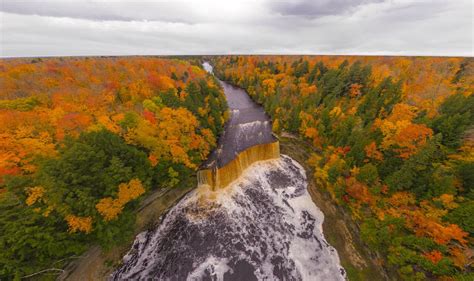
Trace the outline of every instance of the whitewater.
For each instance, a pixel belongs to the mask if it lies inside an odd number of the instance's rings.
[[[288,156],[283,155],[278,159],[258,162],[249,167],[240,178],[224,189],[214,193],[205,186],[200,186],[185,197],[167,213],[162,222],[155,230],[143,232],[137,236],[132,248],[124,258],[122,266],[111,275],[110,280],[302,280],[345,280],[346,274],[340,263],[336,250],[326,242],[322,230],[323,214],[312,201],[307,189],[307,179],[303,167]]]

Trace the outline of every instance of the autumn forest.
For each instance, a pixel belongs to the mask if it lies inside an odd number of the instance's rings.
[[[216,82],[199,67],[187,61],[180,60],[145,58],[59,58],[28,60],[17,59],[1,61],[0,140],[0,175],[1,179],[0,228],[0,279],[24,276],[50,266],[61,267],[68,261],[63,258],[82,253],[92,242],[108,247],[128,239],[135,220],[133,211],[140,199],[153,189],[178,186],[181,180],[192,176],[199,165],[214,147],[226,115],[226,102]]]
[[[369,247],[384,256],[379,262],[393,270],[403,280],[441,279],[446,280],[467,280],[472,278],[472,246],[474,202],[474,131],[474,60],[461,58],[341,57],[231,57],[215,58],[218,76],[246,89],[253,98],[262,104],[273,119],[273,131],[282,133],[289,132],[307,140],[315,147],[317,152],[307,159],[317,184],[327,190],[335,204],[346,207],[360,227],[360,235]]]
[[[0,280],[18,279],[51,267],[62,269],[70,262],[69,257],[81,255],[94,244],[108,250],[133,238],[137,207],[156,190],[179,189],[190,178],[195,178],[197,170],[215,148],[230,115],[223,90],[216,77],[246,90],[254,101],[262,105],[271,118],[273,131],[277,136],[298,138],[312,147],[312,152],[306,161],[318,189],[329,194],[333,205],[346,211],[359,229],[359,235],[382,268],[397,280],[469,280],[473,279],[474,189],[474,63],[473,58],[320,56],[212,56],[208,57],[95,57],[20,58],[0,60],[0,250]],[[215,76],[209,74],[200,65],[207,59],[214,67]],[[52,276],[40,275],[39,280],[50,280]]]

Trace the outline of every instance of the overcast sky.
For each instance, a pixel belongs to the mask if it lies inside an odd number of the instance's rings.
[[[27,56],[96,55],[163,55],[186,54],[341,54],[473,56],[473,0],[289,0],[281,1],[259,0],[240,0],[138,1],[89,1],[67,0],[46,1],[36,0],[0,0],[0,56],[6,57]]]

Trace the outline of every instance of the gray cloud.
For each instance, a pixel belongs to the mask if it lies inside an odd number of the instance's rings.
[[[394,0],[383,2],[362,2],[357,6],[345,7],[339,6],[339,10],[320,16],[299,16],[279,13],[274,10],[267,0],[244,0],[229,2],[216,0],[160,2],[156,4],[145,2],[140,4],[123,1],[79,2],[71,0],[66,4],[57,4],[65,2],[48,2],[28,1],[32,6],[24,4],[17,6],[3,0],[0,15],[0,56],[100,55],[155,55],[255,53],[268,54],[334,54],[407,55],[454,55],[473,56],[472,3],[468,0],[453,0],[448,2],[440,0],[420,1]]]
[[[102,21],[161,21],[191,23],[193,19],[192,14],[188,13],[183,8],[184,2],[165,2],[161,1],[157,2],[151,2],[147,1],[141,2],[105,1],[94,2],[90,1],[73,1],[69,0],[57,1],[50,1],[32,0],[24,1],[20,0],[18,1],[3,1],[0,7],[0,11],[22,15],[34,15],[54,17],[65,17],[77,19],[84,19]]]
[[[330,15],[339,15],[347,12],[352,11],[359,6],[371,3],[383,2],[385,0],[321,0],[317,1],[311,0],[294,0],[292,1],[273,1],[269,2],[269,5],[272,10],[282,15],[299,16],[318,17]]]

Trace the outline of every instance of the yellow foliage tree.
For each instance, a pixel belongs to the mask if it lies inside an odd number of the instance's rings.
[[[308,127],[304,133],[304,136],[311,139],[314,146],[318,148],[321,148],[322,144],[319,134],[316,128],[312,128],[310,127],[309,129]]]
[[[111,198],[111,197],[101,199],[96,205],[96,210],[101,214],[105,221],[108,221],[116,219],[123,209],[123,205],[119,200]]]
[[[37,186],[28,189],[28,196],[26,200],[26,204],[29,206],[33,205],[35,203],[40,199],[43,197],[45,191],[43,187],[39,186]]]
[[[137,198],[145,192],[145,190],[140,180],[138,179],[132,179],[127,183],[123,183],[119,185],[118,200],[123,204],[125,204],[132,200],[136,199]]]
[[[121,183],[118,188],[118,198],[107,197],[100,200],[95,206],[97,210],[101,215],[105,221],[108,221],[116,219],[123,209],[125,204],[137,198],[145,192],[145,190],[140,180],[138,179],[133,179],[126,183]]]
[[[203,158],[209,153],[209,146],[203,136],[196,133],[199,123],[195,116],[188,110],[184,108],[173,109],[164,106],[157,115],[157,122],[153,122],[143,119],[140,120],[137,127],[129,130],[125,137],[128,142],[142,146],[151,150],[151,154],[159,161],[163,159],[172,161],[176,163],[182,163],[191,168],[197,167],[189,158],[188,153],[190,150],[197,149]],[[209,140],[212,140],[208,131],[205,135]]]
[[[383,155],[377,148],[377,146],[375,142],[373,141],[364,148],[366,155],[368,158],[380,161],[383,160]]]
[[[432,135],[432,130],[423,124],[412,123],[412,119],[416,116],[416,107],[415,107],[401,103],[394,106],[392,113],[385,119],[377,119],[374,124],[377,127],[381,130],[384,136],[381,146],[385,151],[394,147],[394,151],[398,152],[400,158],[407,158],[416,153],[419,147],[423,146]]]
[[[90,217],[81,217],[73,215],[67,215],[66,218],[65,218],[68,224],[70,233],[74,233],[78,231],[86,233],[90,233],[92,230],[92,218]]]

